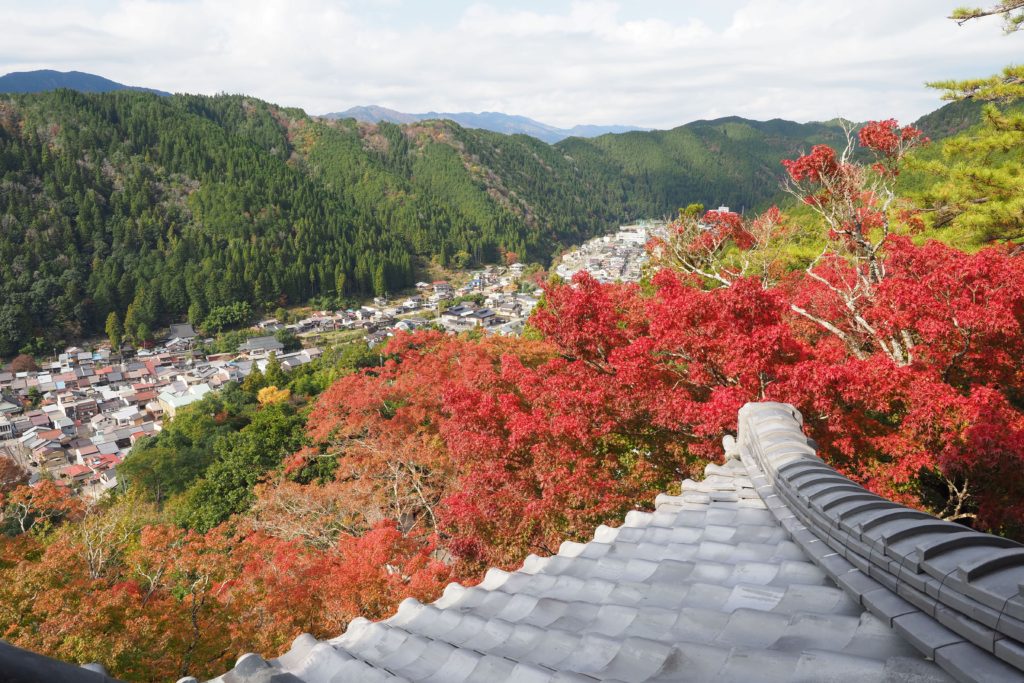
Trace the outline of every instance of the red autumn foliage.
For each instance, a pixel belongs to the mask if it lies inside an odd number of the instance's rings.
[[[43,481],[33,486],[21,484],[5,492],[0,492],[0,523],[9,524],[23,534],[39,526],[46,527],[62,519],[76,519],[80,517],[84,508],[82,501],[74,497],[67,488],[59,486],[51,481]]]
[[[573,357],[589,363],[606,362],[611,350],[628,342],[632,334],[646,323],[638,303],[636,284],[615,288],[601,287],[594,278],[577,277],[572,289],[548,289],[546,302],[532,315],[531,322],[547,334],[549,339],[563,351]]]
[[[835,151],[827,145],[820,144],[813,146],[809,154],[802,156],[795,160],[783,160],[782,163],[793,180],[798,181],[808,180],[812,182],[821,182],[825,179],[834,175],[841,169],[836,157]]]
[[[672,462],[658,455],[654,442],[665,436],[650,429],[651,416],[635,398],[621,393],[607,380],[607,370],[603,362],[557,358],[532,368],[513,355],[506,355],[486,383],[449,385],[444,393],[447,415],[440,430],[459,475],[440,507],[441,527],[451,538],[451,551],[465,560],[508,567],[519,564],[526,552],[553,553],[561,541],[623,514],[648,492],[674,473]]]
[[[923,136],[922,131],[911,126],[900,127],[894,118],[882,121],[872,121],[863,126],[858,133],[858,140],[863,147],[877,154],[879,158],[871,167],[881,174],[894,176],[899,174],[899,163],[907,150],[914,146],[926,143],[928,139]]]
[[[630,333],[630,311],[582,300],[583,310],[558,310],[557,316],[598,317],[582,336],[565,325],[565,350],[576,354],[573,359],[555,357],[554,347],[518,340],[493,339],[471,342],[434,333],[395,336],[385,351],[396,356],[381,369],[345,378],[324,394],[309,419],[310,433],[319,446],[303,455],[307,462],[321,450],[337,453],[336,481],[326,486],[349,492],[349,499],[359,501],[351,513],[353,527],[366,530],[379,518],[397,519],[403,531],[426,528],[443,534],[445,548],[474,571],[486,564],[513,565],[530,551],[549,552],[563,539],[621,514],[656,483],[667,483],[666,469],[628,452],[625,433],[635,431],[640,438],[632,445],[643,446],[651,418],[640,405],[614,393],[605,381],[608,343],[594,343],[599,338],[620,346],[627,342],[614,337],[616,329]]]
[[[695,282],[709,280],[724,284],[745,276],[768,276],[775,268],[774,260],[759,258],[754,261],[747,258],[751,252],[762,250],[768,237],[786,231],[779,208],[773,206],[754,221],[745,222],[739,214],[726,211],[708,211],[698,218],[698,204],[680,212],[679,219],[668,225],[668,239],[653,236],[646,246],[655,267],[675,270],[695,277]],[[727,266],[721,260],[727,255],[734,257]]]
[[[754,237],[748,230],[739,214],[732,212],[725,212],[713,210],[705,213],[698,237],[689,243],[689,250],[696,252],[703,252],[716,249],[719,245],[729,241],[741,250],[749,249],[754,243]]]
[[[374,619],[383,618],[391,614],[402,599],[413,597],[425,600],[435,599],[451,578],[451,567],[433,558],[435,546],[432,538],[403,534],[393,521],[383,521],[361,536],[344,535],[339,539],[329,578],[334,590],[324,596],[330,613],[343,616],[350,620],[358,616]]]
[[[887,274],[870,303],[859,311],[880,337],[908,335],[910,359],[899,365],[847,320],[848,310],[835,290],[856,277],[843,259],[832,259],[817,270],[820,279],[802,277],[767,290],[748,278],[711,291],[694,288],[666,270],[657,275],[653,297],[643,300],[649,323],[624,330],[617,338],[621,346],[607,351],[607,384],[619,386],[610,392],[629,397],[637,413],[652,415],[653,425],[677,433],[691,455],[712,457],[722,434],[735,428],[736,410],[746,401],[767,398],[792,402],[802,409],[824,456],[849,475],[893,499],[956,517],[975,507],[979,526],[1013,532],[1024,520],[1014,497],[1024,490],[1024,447],[1019,387],[1024,364],[1024,262],[994,248],[971,256],[934,242],[921,247],[894,236],[888,246]],[[565,286],[548,301],[572,303],[534,322],[557,339],[560,333],[548,325],[574,325],[567,311],[588,311],[590,302],[610,299],[613,285],[597,285],[578,275],[576,286]],[[791,311],[790,301],[838,325],[846,341]],[[999,486],[981,485],[982,481],[999,482]]]

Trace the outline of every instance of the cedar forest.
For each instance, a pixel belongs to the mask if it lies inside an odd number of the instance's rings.
[[[285,374],[278,363],[180,412],[160,434],[139,443],[118,470],[124,485],[102,503],[87,507],[48,482],[30,488],[12,462],[0,474],[0,638],[67,661],[102,661],[113,675],[133,681],[218,675],[242,652],[280,653],[301,633],[335,636],[355,617],[384,618],[407,596],[433,600],[449,581],[478,582],[487,567],[517,568],[528,553],[553,554],[563,540],[583,539],[720,457],[720,439],[736,428],[736,411],[748,400],[779,400],[795,404],[828,463],[883,496],[986,531],[1024,539],[1024,179],[1023,69],[1013,67],[993,78],[936,84],[952,99],[968,99],[973,123],[938,141],[889,119],[838,130],[778,166],[784,179],[752,200],[794,199],[750,218],[691,205],[679,211],[668,238],[649,243],[652,268],[640,284],[601,284],[586,275],[544,282],[545,297],[520,339],[420,332],[395,336],[382,351],[354,344],[329,350],[318,362]],[[0,104],[0,156],[7,173],[3,281],[22,295],[23,309],[4,312],[0,332],[20,326],[19,316],[88,329],[113,311],[133,317],[135,327],[159,324],[161,315],[280,297],[299,300],[325,290],[356,293],[406,284],[414,255],[487,260],[503,250],[537,254],[548,240],[592,234],[623,207],[623,186],[564,182],[545,201],[525,176],[542,165],[568,164],[561,150],[438,124],[361,130],[353,122],[326,125],[283,111],[235,98],[182,98],[166,102],[138,93],[91,97],[62,92]],[[511,175],[489,176],[489,190],[450,179],[472,171],[449,146],[432,148],[422,137],[455,139],[486,168],[504,155],[527,169],[508,193]],[[29,232],[68,244],[54,280],[30,248]],[[42,142],[37,124],[43,110],[96,121],[75,136],[56,122]],[[405,210],[418,213],[422,232],[377,231]],[[200,156],[198,140],[222,135],[224,155]],[[467,191],[457,215],[441,199],[457,186]],[[229,131],[255,141],[251,147],[228,145]],[[448,166],[446,172],[411,172],[409,164]],[[247,223],[217,214],[246,206]],[[70,301],[88,301],[93,311],[67,310]],[[369,139],[383,153],[373,158],[360,141]],[[552,234],[537,227],[557,213]],[[153,279],[140,287],[141,272],[166,273]],[[595,154],[622,141],[590,144]],[[633,207],[651,208],[652,190]],[[181,117],[201,110],[205,124]]]

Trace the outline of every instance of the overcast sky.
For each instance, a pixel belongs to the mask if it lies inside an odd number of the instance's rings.
[[[376,103],[404,111],[498,111],[524,115],[555,125],[621,123],[665,129],[693,120],[734,114],[759,119],[825,120],[838,116],[861,120],[895,117],[908,122],[940,105],[938,94],[922,85],[928,80],[989,75],[1024,56],[1024,32],[1004,37],[998,18],[958,26],[944,17],[961,2],[940,0],[639,0],[621,2],[544,0],[463,2],[455,0],[145,0],[0,0],[0,73],[45,68],[86,71],[126,83],[177,92],[244,93],[318,114]]]

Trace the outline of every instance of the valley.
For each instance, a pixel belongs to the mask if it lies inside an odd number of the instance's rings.
[[[669,217],[691,201],[751,211],[781,200],[779,159],[843,135],[837,123],[753,122],[736,118],[697,122],[668,131],[632,132],[589,139],[569,138],[553,146],[531,137],[463,128],[450,121],[366,124],[350,119],[328,121],[244,96],[164,96],[128,91],[94,94],[60,91],[0,97],[0,221],[0,356],[40,351],[100,333],[113,312],[132,341],[143,343],[160,327],[185,318],[199,327],[215,311],[244,304],[256,311],[306,304],[327,308],[412,287],[426,263],[458,269],[517,259],[547,264],[556,253],[639,217]]]

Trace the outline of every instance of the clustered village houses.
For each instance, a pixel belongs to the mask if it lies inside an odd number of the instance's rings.
[[[518,335],[543,292],[524,279],[524,264],[506,266],[491,266],[470,272],[468,282],[457,287],[446,281],[417,283],[415,295],[393,300],[381,297],[357,309],[316,312],[289,325],[275,319],[260,320],[234,352],[205,355],[198,351],[203,342],[189,323],[171,325],[162,341],[152,349],[69,348],[36,371],[0,371],[0,455],[9,457],[29,471],[31,484],[47,478],[86,497],[94,499],[117,484],[117,467],[138,440],[156,433],[176,412],[229,382],[243,381],[255,366],[264,371],[272,353],[286,371],[318,359],[320,334],[342,330],[362,330],[371,348],[398,332],[433,327],[455,334],[477,328],[491,334]],[[594,239],[563,256],[555,271],[566,279],[579,270],[586,270],[602,281],[637,281],[647,257],[643,246],[664,224],[643,224],[621,227],[618,233]],[[285,329],[301,338],[305,348],[288,353],[275,335]]]
[[[90,352],[73,346],[35,372],[0,372],[0,454],[10,457],[29,471],[31,484],[45,477],[93,499],[117,484],[116,468],[138,440],[159,431],[163,420],[173,417],[177,411],[229,382],[243,379],[255,365],[264,368],[273,349],[207,357],[161,346],[154,349],[114,356],[107,347]],[[311,348],[277,356],[283,369],[290,369],[309,362],[320,355],[319,349]],[[195,341],[195,333],[188,324],[171,326],[177,335],[168,341]]]

